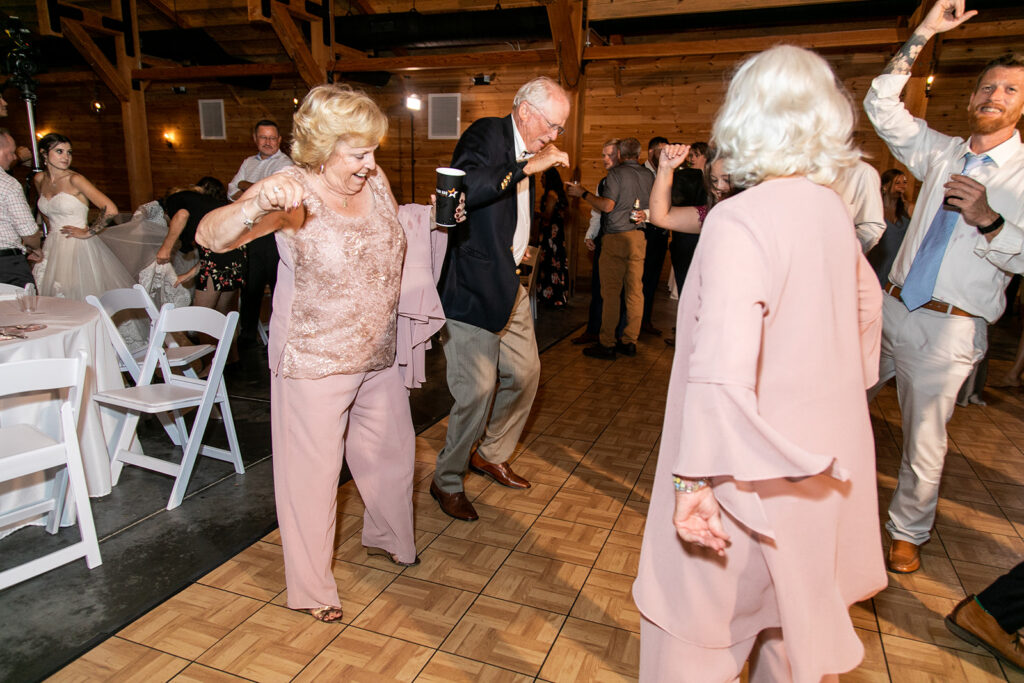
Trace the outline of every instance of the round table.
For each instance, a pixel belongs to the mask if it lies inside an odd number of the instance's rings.
[[[31,314],[21,313],[16,301],[0,301],[0,328],[29,322],[47,325],[45,329],[24,333],[27,338],[0,341],[0,363],[34,359],[72,357],[80,350],[85,350],[89,363],[86,373],[78,424],[78,435],[90,497],[106,496],[111,490],[110,466],[107,445],[108,439],[115,435],[120,416],[118,412],[92,402],[93,393],[124,387],[116,354],[97,310],[85,302],[51,297],[39,297],[38,311]],[[55,438],[59,438],[59,425],[52,391],[0,398],[0,426],[22,423],[33,424]],[[54,478],[36,474],[0,484],[0,512],[43,497]],[[28,523],[43,524],[42,517],[0,528],[0,537]],[[62,524],[74,522],[66,516]],[[66,509],[74,514],[73,505]]]

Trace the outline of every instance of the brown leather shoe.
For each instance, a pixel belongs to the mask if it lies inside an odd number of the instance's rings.
[[[945,619],[946,626],[953,633],[967,642],[984,648],[1000,659],[1020,671],[1024,671],[1024,647],[1018,634],[1005,632],[993,616],[987,613],[972,594],[959,603]]]
[[[432,497],[438,502],[441,509],[444,513],[456,519],[467,521],[475,521],[480,518],[471,503],[462,491],[450,494],[442,491],[437,487],[436,483],[432,481],[429,491]]]
[[[505,486],[513,488],[522,489],[530,488],[531,484],[526,480],[512,471],[511,467],[507,463],[495,464],[488,462],[478,455],[477,451],[473,450],[470,455],[469,468],[480,475],[488,476],[498,483]]]
[[[891,571],[897,573],[911,573],[916,571],[921,567],[919,546],[911,542],[894,539],[889,549],[887,560],[887,568]]]

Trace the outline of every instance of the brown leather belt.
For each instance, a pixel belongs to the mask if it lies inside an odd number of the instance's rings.
[[[920,307],[930,310],[942,313],[967,317],[977,317],[966,311],[950,304],[933,299]],[[895,298],[900,299],[902,288],[890,282],[885,286],[885,291]]]

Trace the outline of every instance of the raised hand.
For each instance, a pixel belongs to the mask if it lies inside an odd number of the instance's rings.
[[[920,28],[933,33],[942,33],[957,27],[977,14],[977,10],[965,11],[965,0],[937,0],[921,23]]]
[[[569,158],[567,153],[560,150],[553,144],[549,143],[529,159],[524,167],[524,171],[527,175],[531,175],[542,172],[552,167],[560,166],[565,168],[569,168]]]
[[[673,144],[665,146],[662,150],[659,160],[659,171],[666,168],[666,172],[673,171],[683,164],[690,152],[690,145],[684,144]]]
[[[258,191],[254,198],[259,209],[264,212],[277,211],[290,211],[299,207],[302,203],[305,193],[303,186],[296,180],[283,175],[274,175],[259,181]]]

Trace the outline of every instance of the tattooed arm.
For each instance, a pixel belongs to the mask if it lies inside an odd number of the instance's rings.
[[[883,72],[887,74],[910,74],[912,66],[920,53],[929,40],[936,34],[945,32],[957,27],[977,14],[977,10],[965,11],[965,0],[937,0],[918,27],[907,41],[894,56]]]

